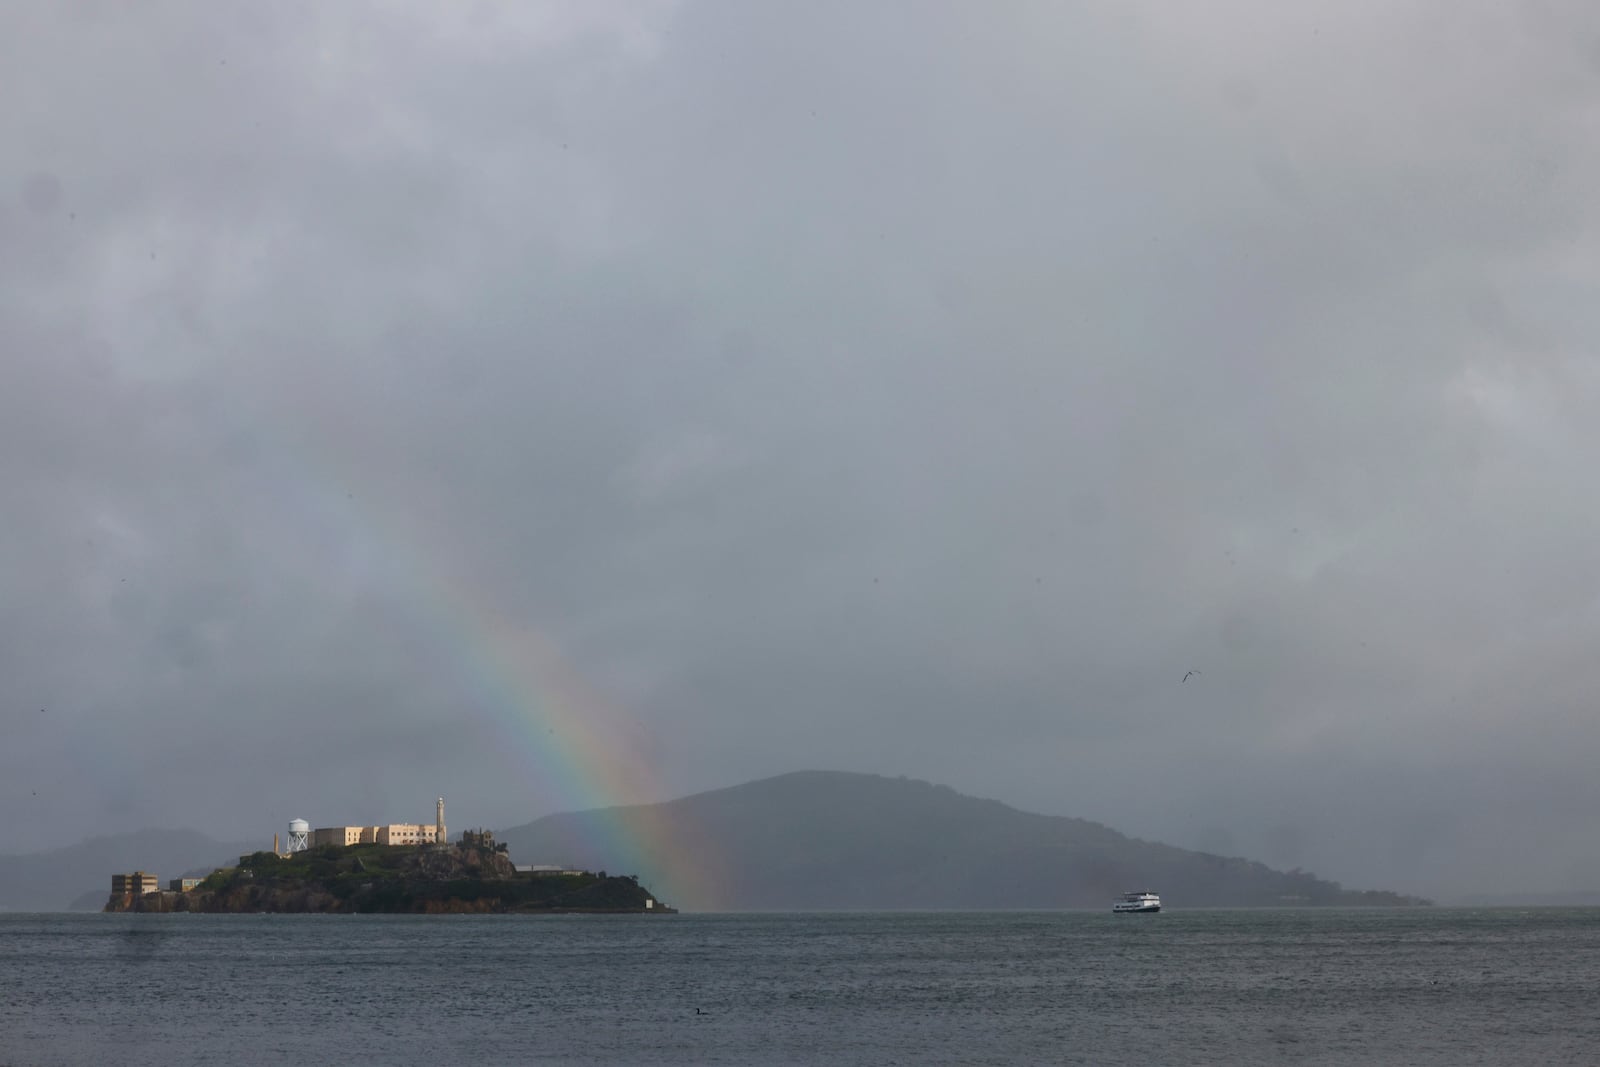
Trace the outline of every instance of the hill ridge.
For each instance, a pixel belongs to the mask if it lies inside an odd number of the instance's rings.
[[[656,857],[637,873],[684,908],[765,909],[1107,907],[1114,895],[1150,885],[1176,906],[1229,906],[1410,904],[1426,902],[1387,891],[1352,891],[1302,870],[1280,871],[1241,857],[1226,857],[1135,838],[1088,819],[1024,811],[998,800],[969,796],[945,785],[919,779],[846,771],[800,770],[659,802],[554,814],[496,833],[518,856],[537,862],[561,862],[602,869],[634,862],[611,844],[620,836],[649,841],[711,841],[715,855]],[[674,869],[698,863],[718,870],[717,900],[696,900],[696,887],[674,875]]]

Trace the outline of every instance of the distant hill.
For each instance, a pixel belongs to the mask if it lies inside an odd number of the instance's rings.
[[[793,773],[658,804],[558,814],[497,833],[518,862],[560,862],[636,875],[683,910],[718,907],[730,910],[1104,908],[1121,892],[1148,887],[1161,894],[1168,907],[1394,904],[1428,903],[1389,892],[1355,892],[1301,871],[1282,872],[1245,859],[1206,854],[1128,837],[1100,824],[1074,818],[1033,814],[926,782],[853,773],[812,771]],[[705,843],[706,856],[678,856],[655,869],[619,870],[629,860],[607,848],[619,836],[652,841]],[[698,899],[692,880],[677,875],[696,864],[719,874],[715,900]]]
[[[35,853],[0,855],[0,911],[100,910],[109,894],[111,874],[142,869],[166,879],[237,862],[239,855],[257,850],[259,843],[224,843],[191,830],[145,830],[127,834],[93,838],[69,847]]]

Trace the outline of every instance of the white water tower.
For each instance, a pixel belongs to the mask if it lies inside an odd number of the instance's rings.
[[[310,827],[307,821],[298,818],[290,821],[288,825],[287,845],[285,850],[286,854],[307,850],[309,846],[309,839]]]

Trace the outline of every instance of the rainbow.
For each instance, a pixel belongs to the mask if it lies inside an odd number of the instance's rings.
[[[320,535],[355,539],[363,551],[362,564],[376,569],[416,607],[412,619],[429,651],[441,659],[465,698],[459,710],[483,720],[503,741],[502,758],[557,811],[605,810],[603,839],[570,843],[587,854],[606,856],[612,873],[639,874],[641,883],[663,894],[664,902],[687,909],[716,910],[726,869],[708,836],[646,808],[622,806],[666,799],[648,747],[648,726],[587,683],[549,634],[496,604],[486,584],[438,563],[455,557],[398,535],[409,525],[398,516],[384,516],[330,478],[294,477],[305,470],[329,470],[329,464],[292,464],[292,446],[273,454],[276,479],[305,506],[282,514],[315,515],[328,527]]]
[[[720,905],[717,887],[723,883],[716,853],[704,836],[645,807],[618,810],[643,798],[664,799],[644,740],[648,735],[636,718],[600,696],[575,670],[544,631],[512,621],[472,587],[460,581],[435,585],[426,601],[434,634],[472,685],[468,707],[490,720],[529,773],[543,783],[548,799],[567,810],[605,809],[605,840],[570,843],[589,853],[606,855],[613,873],[638,873],[644,884],[671,896],[670,904],[710,911]]]

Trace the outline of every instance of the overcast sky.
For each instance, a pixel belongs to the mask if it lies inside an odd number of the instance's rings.
[[[0,852],[42,848],[106,830],[190,826],[223,838],[267,837],[293,815],[324,823],[430,818],[435,794],[450,797],[451,824],[504,826],[577,805],[670,797],[805,767],[911,775],[1044,812],[1089,817],[1141,836],[1308,869],[1350,884],[1437,893],[1600,887],[1600,385],[1594,361],[1600,269],[1600,19],[1584,1],[1283,3],[592,0],[539,4],[177,3],[41,0],[0,7]]]

